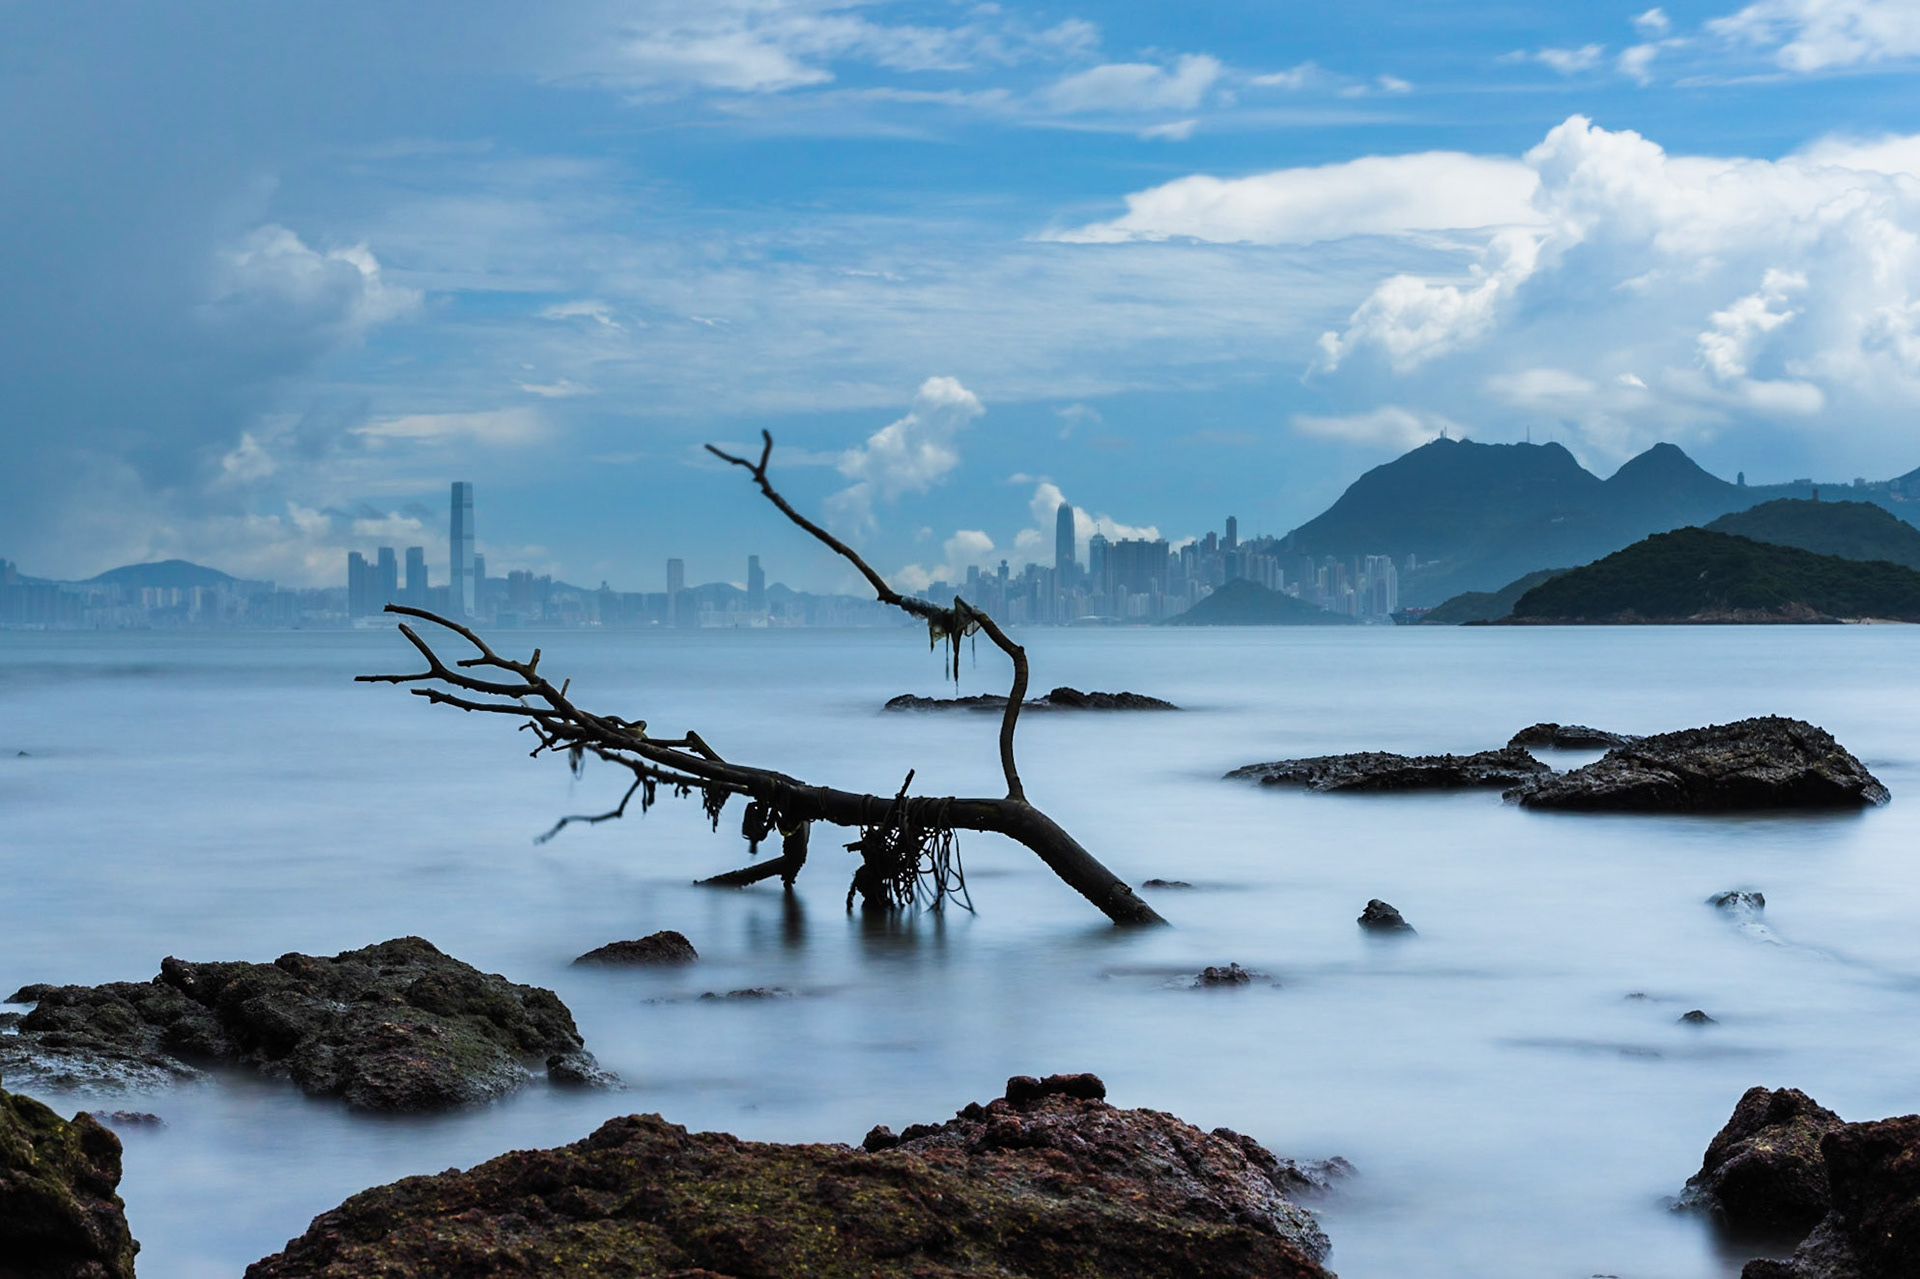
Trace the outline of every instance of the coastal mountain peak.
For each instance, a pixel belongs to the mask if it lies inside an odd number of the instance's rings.
[[[187,588],[228,583],[238,580],[221,571],[178,558],[122,566],[96,575],[90,582],[105,585],[117,585],[134,588]]]

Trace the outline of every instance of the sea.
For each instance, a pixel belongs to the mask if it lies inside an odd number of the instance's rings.
[[[125,1128],[124,1198],[148,1279],[232,1277],[361,1188],[583,1137],[610,1116],[638,1111],[755,1140],[857,1142],[872,1125],[939,1121],[1019,1074],[1095,1071],[1114,1101],[1248,1133],[1284,1157],[1349,1159],[1356,1173],[1316,1204],[1344,1279],[1724,1279],[1757,1251],[1671,1203],[1747,1087],[1797,1086],[1850,1120],[1920,1111],[1920,629],[1900,626],[1025,630],[1035,686],[1144,692],[1179,704],[1179,713],[1028,715],[1018,737],[1028,795],[1127,881],[1182,880],[1192,887],[1143,891],[1172,927],[1117,930],[1018,844],[964,833],[959,848],[974,907],[880,918],[846,910],[852,834],[818,827],[796,892],[696,888],[694,879],[748,863],[735,805],[714,832],[694,799],[535,842],[560,816],[610,808],[626,775],[591,761],[578,778],[503,718],[465,714],[353,675],[417,669],[395,632],[0,633],[0,986],[150,979],[164,958],[265,961],[417,934],[482,969],[557,991],[622,1091],[559,1092],[538,1081],[497,1105],[429,1117],[370,1117],[242,1073],[143,1095],[40,1094],[56,1108],[152,1111],[165,1126]],[[1000,795],[993,715],[882,712],[889,696],[1005,691],[1006,660],[987,645],[963,652],[957,687],[919,630],[502,633],[594,710],[647,721],[657,736],[695,729],[723,755],[843,788],[957,795]],[[1418,753],[1488,749],[1543,719],[1645,734],[1764,714],[1802,717],[1828,729],[1891,789],[1891,805],[1855,814],[1688,817],[1528,813],[1488,793],[1321,796],[1222,779],[1244,763],[1365,749]],[[685,932],[701,960],[666,972],[574,967],[582,951],[662,929]],[[1355,925],[1369,898],[1399,907],[1418,935],[1377,939]],[[1245,987],[1194,989],[1199,969],[1233,962],[1259,975]],[[1764,892],[1762,912],[1730,915],[1706,900],[1727,889]],[[747,988],[778,988],[785,999],[699,999]]]

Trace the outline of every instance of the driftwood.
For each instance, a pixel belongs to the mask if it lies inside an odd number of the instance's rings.
[[[570,700],[567,680],[556,686],[539,672],[540,650],[524,661],[502,656],[468,626],[423,610],[390,603],[386,611],[435,623],[470,643],[476,655],[448,663],[409,625],[398,628],[426,661],[427,669],[414,674],[357,676],[360,682],[406,684],[431,703],[520,718],[539,743],[530,754],[564,753],[576,771],[587,754],[629,770],[634,779],[617,806],[600,814],[563,817],[542,839],[575,822],[593,824],[622,817],[637,794],[644,812],[663,786],[680,797],[699,793],[716,831],[722,810],[733,795],[748,800],[741,832],[753,848],[778,833],[781,855],[701,882],[721,886],[743,886],[779,875],[789,888],[806,861],[811,823],[824,822],[862,832],[847,848],[862,855],[847,900],[860,896],[870,908],[901,908],[922,901],[937,910],[949,899],[970,907],[954,844],[955,831],[980,831],[1001,834],[1024,845],[1117,924],[1164,923],[1158,914],[1052,819],[1028,802],[1017,768],[1013,739],[1030,678],[1026,654],[989,615],[957,597],[949,608],[897,593],[854,550],[794,509],[767,478],[773,438],[763,431],[764,446],[757,463],[708,446],[717,457],[747,470],[762,494],[790,520],[858,569],[881,601],[927,622],[933,645],[945,644],[956,672],[962,638],[981,633],[1010,658],[1013,674],[999,733],[999,754],[1008,794],[1000,798],[910,796],[911,772],[895,796],[858,793],[809,784],[779,772],[726,760],[693,730],[677,738],[652,738],[645,722],[589,712]]]

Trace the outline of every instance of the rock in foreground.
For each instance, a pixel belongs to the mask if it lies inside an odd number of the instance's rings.
[[[652,1114],[613,1119],[583,1140],[557,1149],[510,1153],[467,1171],[417,1177],[361,1193],[314,1221],[307,1233],[248,1269],[248,1279],[530,1275],[908,1277],[1123,1275],[1145,1279],[1197,1276],[1324,1279],[1325,1238],[1310,1215],[1282,1192],[1300,1184],[1288,1165],[1228,1129],[1208,1134],[1160,1112],[1114,1108],[1093,1076],[1010,1080],[1007,1098],[968,1106],[949,1122],[869,1135],[871,1150],[836,1144],[788,1145],[745,1142],[723,1133],[691,1133]]]
[[[1141,710],[1178,710],[1177,706],[1161,699],[1131,692],[1086,692],[1063,686],[1054,689],[1044,696],[1026,701],[1022,707],[1023,712],[1066,710],[1124,711]],[[883,707],[889,711],[920,711],[957,709],[1000,712],[1005,709],[1007,698],[1001,695],[983,694],[953,698],[935,698],[904,694],[888,700]]]
[[[9,1279],[134,1279],[134,1257],[138,1247],[131,1234],[116,1189],[121,1176],[121,1142],[112,1132],[84,1113],[67,1122],[36,1100],[0,1091],[0,1274]]]
[[[512,983],[453,959],[422,939],[410,936],[325,958],[290,953],[271,963],[187,963],[169,956],[152,982],[80,986],[33,985],[14,993],[9,1002],[36,1002],[13,1036],[0,1037],[0,1064],[11,1073],[21,1067],[54,1083],[115,1084],[123,1062],[145,1063],[156,1072],[197,1074],[182,1058],[232,1062],[291,1079],[310,1095],[339,1096],[355,1108],[394,1112],[432,1111],[490,1100],[512,1091],[529,1079],[528,1064],[543,1064],[557,1081],[603,1080],[563,1003],[551,991]]]
[[[698,952],[684,935],[675,930],[662,930],[638,939],[612,942],[579,956],[573,962],[580,965],[640,966],[687,964],[698,960]]]
[[[1594,811],[1721,812],[1793,808],[1855,808],[1886,803],[1888,790],[1825,731],[1803,721],[1777,717],[1764,717],[1647,737],[1610,750],[1601,760],[1567,773],[1539,777],[1510,791],[1506,797],[1533,808]]]
[[[1796,1088],[1772,1090],[1757,1086],[1746,1090],[1726,1124],[1707,1147],[1700,1171],[1690,1178],[1682,1198],[1683,1206],[1703,1208],[1737,1231],[1804,1234],[1824,1216],[1829,1206],[1826,1168],[1820,1146],[1823,1137],[1843,1126],[1839,1117]]]
[[[1465,755],[1407,756],[1383,752],[1363,752],[1250,765],[1230,771],[1228,778],[1257,780],[1264,785],[1296,785],[1318,792],[1353,791],[1359,792],[1432,789],[1509,788],[1553,773],[1551,769],[1518,747]]]
[[[1863,1123],[1845,1124],[1823,1137],[1820,1143],[1832,1208],[1788,1261],[1755,1260],[1745,1266],[1742,1279],[1909,1279],[1920,1274],[1920,1114]]]

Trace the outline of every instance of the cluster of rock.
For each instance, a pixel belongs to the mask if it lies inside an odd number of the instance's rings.
[[[870,1132],[863,1145],[755,1143],[718,1133],[692,1133],[653,1114],[614,1118],[585,1139],[557,1149],[513,1152],[469,1170],[412,1178],[364,1192],[315,1219],[306,1233],[247,1270],[248,1279],[346,1279],[365,1275],[644,1274],[868,1277],[1108,1274],[1170,1279],[1202,1274],[1227,1279],[1325,1279],[1326,1236],[1295,1197],[1345,1170],[1344,1163],[1302,1169],[1228,1129],[1207,1133],[1161,1112],[1112,1107],[1097,1077],[1072,1075],[1009,1080],[1004,1098],[963,1108],[952,1121]]]
[[[1326,792],[1500,787],[1506,799],[1529,808],[1587,811],[1687,812],[1706,813],[1791,808],[1855,808],[1887,803],[1888,789],[1825,731],[1807,722],[1779,717],[1758,718],[1646,737],[1631,737],[1577,725],[1537,724],[1516,734],[1506,748],[1469,755],[1407,756],[1383,752],[1362,752],[1249,765],[1231,771],[1227,777]],[[1527,745],[1561,748],[1609,747],[1601,760],[1560,774],[1528,753]]]
[[[1742,1096],[1730,1119],[1708,1146],[1701,1169],[1688,1183],[1679,1206],[1705,1210],[1736,1233],[1800,1239],[1790,1260],[1756,1259],[1745,1264],[1741,1279],[1907,1279],[1920,1273],[1920,1114],[1863,1123],[1846,1123],[1799,1090],[1755,1087]]]
[[[84,1112],[67,1121],[37,1100],[0,1091],[0,1275],[16,1279],[133,1279],[138,1244],[132,1237],[117,1190],[121,1175],[122,1145],[114,1133]]]
[[[1021,705],[1023,712],[1066,710],[1122,711],[1153,710],[1178,710],[1177,706],[1161,699],[1131,692],[1086,692],[1063,686],[1052,690],[1043,697],[1028,700]],[[998,712],[1004,710],[1008,699],[1004,695],[984,694],[952,698],[935,698],[904,694],[888,700],[883,707],[889,711],[974,710]]]
[[[391,1112],[431,1111],[492,1100],[522,1086],[540,1064],[555,1083],[604,1084],[613,1082],[588,1053],[568,1009],[552,991],[507,981],[445,955],[421,937],[406,937],[325,958],[290,953],[269,964],[241,962],[189,963],[169,956],[151,982],[79,986],[29,985],[9,1000],[35,1005],[0,1042],[0,1073],[51,1087],[141,1087],[200,1074],[195,1062],[228,1062],[290,1079],[310,1095],[341,1097],[354,1108]]]

